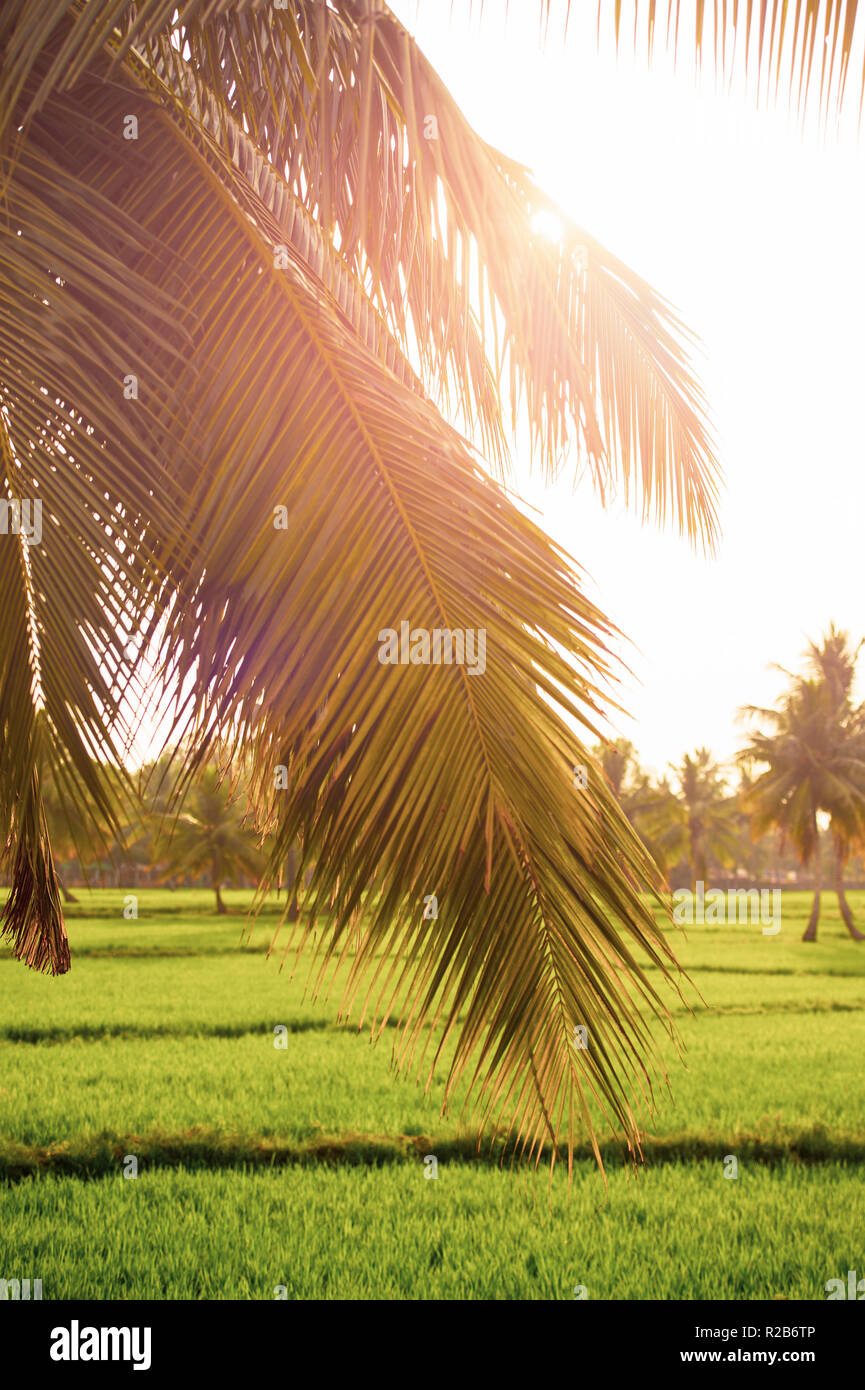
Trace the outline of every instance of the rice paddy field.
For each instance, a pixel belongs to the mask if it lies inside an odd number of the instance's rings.
[[[826,1299],[826,1281],[865,1267],[865,944],[850,941],[828,893],[817,944],[800,942],[809,904],[806,894],[784,893],[781,934],[763,937],[758,926],[693,926],[675,933],[677,955],[694,983],[689,1009],[670,995],[685,1059],[659,1034],[671,1085],[645,1123],[644,1162],[635,1175],[612,1146],[605,1149],[606,1181],[586,1145],[578,1154],[570,1191],[566,1173],[504,1166],[459,1120],[461,1092],[445,1118],[440,1115],[447,1053],[428,1095],[412,1073],[394,1075],[391,1028],[372,1046],[368,1027],[336,1022],[340,989],[313,1000],[303,961],[293,976],[265,953],[276,923],[276,906],[243,938],[249,894],[226,894],[235,916],[216,917],[211,895],[194,891],[140,890],[137,921],[123,919],[124,890],[77,891],[81,902],[68,910],[73,970],[59,980],[33,975],[4,950],[0,959],[0,1278],[41,1278],[44,1298],[269,1299]],[[853,894],[853,911],[865,920],[865,894]]]

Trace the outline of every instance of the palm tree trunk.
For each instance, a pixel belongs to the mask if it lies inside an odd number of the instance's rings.
[[[219,882],[213,884],[216,897],[216,909],[218,915],[228,915],[228,910],[221,896],[221,886]]]
[[[865,940],[865,935],[856,928],[849,905],[846,899],[843,886],[843,874],[844,862],[840,848],[836,847],[835,858],[835,889],[841,914],[851,936],[855,940]]]
[[[814,880],[814,895],[810,917],[806,930],[802,937],[802,941],[817,942],[817,928],[820,912],[820,895],[822,884],[822,859],[820,841],[818,832],[815,851]]]

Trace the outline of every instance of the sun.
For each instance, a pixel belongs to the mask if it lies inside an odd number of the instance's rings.
[[[564,236],[564,226],[560,219],[553,213],[547,209],[541,208],[533,214],[530,224],[533,231],[556,243],[560,243]]]

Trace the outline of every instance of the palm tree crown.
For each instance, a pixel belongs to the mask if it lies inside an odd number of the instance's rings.
[[[802,864],[813,863],[815,880],[814,901],[804,940],[816,940],[822,881],[822,866],[818,814],[828,815],[835,849],[835,885],[844,918],[852,937],[860,940],[843,893],[843,866],[852,849],[865,843],[865,711],[850,702],[857,651],[851,651],[848,636],[832,627],[820,647],[812,642],[806,654],[809,667],[818,673],[810,678],[790,676],[791,686],[775,710],[749,707],[747,713],[768,725],[770,732],[755,732],[741,755],[742,762],[768,765],[747,792],[746,805],[752,813],[752,834],[756,837],[774,824],[788,838]]]

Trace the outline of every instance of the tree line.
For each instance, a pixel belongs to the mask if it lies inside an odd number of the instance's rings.
[[[844,890],[845,875],[862,876],[865,847],[865,705],[854,703],[852,690],[859,647],[853,648],[848,634],[831,625],[820,643],[809,642],[802,674],[782,671],[788,683],[774,709],[746,706],[740,713],[753,727],[733,762],[723,766],[706,747],[685,754],[660,777],[642,767],[635,745],[624,737],[597,744],[591,752],[596,766],[650,852],[670,889],[733,878],[746,883],[798,886],[804,871],[812,876],[814,900],[804,939],[816,940],[822,887],[829,876],[851,937],[861,940]],[[102,846],[76,843],[76,818],[68,816],[56,783],[49,778],[44,791],[48,826],[66,899],[82,884],[206,886],[214,892],[217,913],[227,912],[221,891],[227,886],[257,887],[270,856],[271,838],[255,827],[254,797],[243,765],[226,771],[215,763],[207,763],[176,804],[169,805],[164,791],[173,757],[170,753],[141,769],[137,796],[129,803],[122,841],[106,833]],[[295,893],[296,851],[288,851],[283,882]]]
[[[751,728],[731,767],[720,766],[705,747],[683,757],[664,778],[654,778],[642,769],[632,743],[621,739],[595,748],[597,758],[627,816],[642,837],[671,888],[710,881],[730,872],[754,886],[761,880],[777,883],[798,881],[800,873],[810,870],[814,900],[803,940],[816,941],[826,863],[831,864],[831,883],[851,938],[861,940],[844,890],[845,873],[851,865],[861,875],[865,836],[865,704],[853,701],[856,663],[862,644],[853,647],[849,634],[831,624],[820,642],[809,641],[803,671],[795,674],[778,667],[787,684],[774,708],[744,706],[740,714]]]

